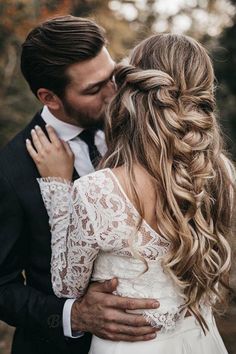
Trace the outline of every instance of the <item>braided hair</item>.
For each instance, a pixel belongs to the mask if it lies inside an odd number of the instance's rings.
[[[185,297],[185,305],[196,317],[203,328],[208,329],[201,312],[201,305],[206,304],[215,308],[217,300],[222,301],[224,288],[228,288],[228,275],[231,263],[231,253],[229,238],[232,216],[232,175],[229,171],[234,171],[233,165],[225,154],[219,126],[215,117],[214,74],[210,58],[204,48],[196,41],[186,36],[169,34],[157,34],[143,41],[131,53],[129,64],[118,64],[116,72],[117,93],[110,104],[107,112],[106,133],[108,150],[100,166],[114,168],[122,165],[126,166],[135,203],[143,219],[143,210],[136,190],[133,168],[135,162],[140,164],[150,175],[155,183],[157,199],[156,206],[156,215],[158,232],[171,243],[171,249],[164,259],[163,264],[165,270],[180,287]]]

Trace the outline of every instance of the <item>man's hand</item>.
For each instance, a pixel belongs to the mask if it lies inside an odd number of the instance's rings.
[[[91,284],[85,296],[81,300],[77,300],[73,303],[71,318],[73,331],[79,331],[90,332],[101,338],[108,339],[114,341],[141,341],[153,339],[156,335],[157,329],[150,326],[142,315],[132,313],[126,313],[126,310],[149,309],[158,308],[159,304],[156,300],[146,299],[134,299],[116,296],[111,293],[116,290],[118,283],[117,279],[113,279],[102,283],[97,283]]]

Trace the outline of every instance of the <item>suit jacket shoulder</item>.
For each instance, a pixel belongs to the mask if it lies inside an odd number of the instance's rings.
[[[40,125],[43,128],[45,124],[39,113],[37,113],[28,125],[21,131],[9,142],[8,142],[6,146],[1,149],[0,154],[0,167],[1,165],[0,173],[8,179],[13,180],[17,179],[21,179],[22,175],[29,173],[33,173],[34,177],[38,174],[35,166],[26,149],[25,140],[30,137],[30,133],[32,128],[36,125]]]

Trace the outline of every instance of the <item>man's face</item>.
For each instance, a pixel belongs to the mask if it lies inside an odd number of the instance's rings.
[[[78,63],[71,65],[67,70],[67,74],[70,78],[70,82],[66,88],[64,97],[62,100],[65,116],[67,121],[83,128],[99,128],[103,126],[105,114],[105,107],[115,93],[115,84],[113,80],[113,75],[115,64],[105,47],[103,47],[99,54],[94,58]]]

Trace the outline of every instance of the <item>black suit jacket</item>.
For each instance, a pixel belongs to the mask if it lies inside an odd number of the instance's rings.
[[[87,354],[90,342],[90,335],[86,335],[80,339],[66,339],[63,334],[62,321],[62,313],[65,299],[59,299],[53,294],[51,280],[50,268],[51,250],[50,241],[51,237],[48,222],[48,216],[42,200],[39,187],[36,178],[39,177],[37,170],[25,147],[25,139],[30,137],[30,131],[37,124],[44,129],[45,123],[38,113],[26,128],[15,137],[0,153],[0,319],[16,327],[12,350],[13,354],[53,354],[68,353]],[[75,172],[74,177],[78,177]]]

